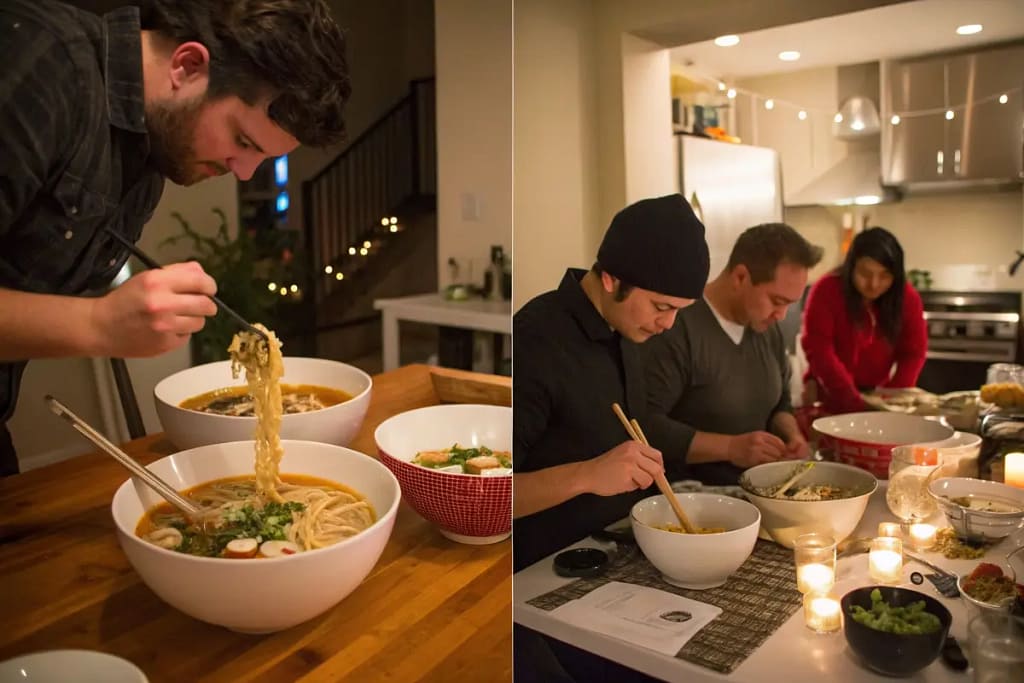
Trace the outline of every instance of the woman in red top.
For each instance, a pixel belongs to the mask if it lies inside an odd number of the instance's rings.
[[[805,309],[801,342],[809,365],[804,382],[816,382],[817,396],[826,411],[832,414],[867,410],[860,393],[880,387],[914,387],[925,361],[927,334],[920,295],[905,280],[903,250],[894,236],[884,228],[874,227],[862,232],[853,240],[843,265],[836,271],[821,278],[811,289]]]

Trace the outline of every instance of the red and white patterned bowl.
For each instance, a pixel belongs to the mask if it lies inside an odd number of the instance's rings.
[[[813,422],[812,428],[820,435],[818,443],[819,449],[833,451],[838,462],[863,468],[879,479],[887,479],[893,448],[902,445],[932,443],[945,440],[953,436],[954,430],[938,421],[919,416],[890,412],[876,411],[843,414],[819,418]]]
[[[457,443],[463,447],[485,446],[494,450],[512,451],[512,412],[510,407],[468,404],[451,404],[426,407],[398,414],[382,422],[375,431],[375,440],[381,462],[398,478],[404,499],[423,517],[437,526],[442,534],[455,541],[472,544],[487,544],[502,541],[511,534],[512,476],[483,476],[437,471],[410,462],[419,451],[445,449]]]

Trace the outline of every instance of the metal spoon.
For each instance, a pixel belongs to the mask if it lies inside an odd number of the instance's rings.
[[[116,240],[145,265],[150,269],[159,269],[163,267],[126,238],[108,225],[104,230]],[[269,343],[269,338],[263,331],[251,324],[235,311],[214,295],[209,298],[224,312],[235,319],[240,325],[249,331],[262,337],[265,343]]]
[[[46,404],[54,413],[70,422],[74,428],[102,450],[113,457],[134,475],[138,477],[149,487],[179,510],[191,521],[203,525],[206,519],[205,512],[192,502],[182,496],[172,487],[162,479],[139,463],[119,448],[52,396],[46,395],[45,400]]]

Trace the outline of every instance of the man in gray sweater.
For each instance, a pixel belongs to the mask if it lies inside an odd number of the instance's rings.
[[[736,242],[725,269],[705,287],[703,299],[679,313],[674,327],[646,345],[648,406],[646,432],[652,446],[661,450],[669,480],[689,476],[710,485],[736,484],[743,470],[757,464],[778,460],[807,458],[811,453],[792,413],[789,391],[790,368],[778,322],[785,317],[788,306],[802,298],[810,269],[821,260],[822,249],[809,243],[787,224],[774,223],[755,226],[745,231]]]

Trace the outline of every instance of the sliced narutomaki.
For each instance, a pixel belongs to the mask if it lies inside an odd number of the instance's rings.
[[[255,538],[243,538],[241,539],[235,539],[229,542],[225,547],[224,556],[228,558],[236,558],[238,559],[251,558],[255,556],[259,547]]]
[[[288,541],[270,540],[262,543],[259,548],[260,553],[262,556],[270,558],[291,555],[300,552],[300,548],[295,543]]]

